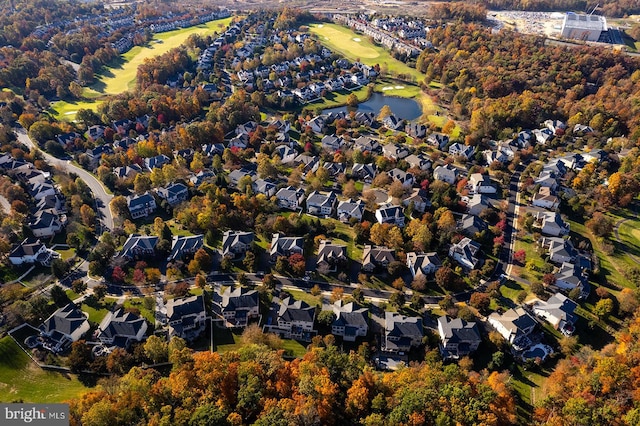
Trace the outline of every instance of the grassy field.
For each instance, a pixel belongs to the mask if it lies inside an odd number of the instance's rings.
[[[117,94],[133,88],[135,84],[137,69],[146,59],[164,54],[170,50],[181,45],[193,34],[208,34],[215,31],[222,32],[229,24],[232,18],[226,18],[200,25],[176,30],[154,35],[154,39],[147,46],[136,46],[121,56],[119,63],[103,72],[98,78],[97,82],[84,90],[83,95],[90,100],[72,102],[60,101],[53,104],[49,111],[58,119],[67,120],[74,120],[78,109],[89,109],[96,110],[100,102],[96,99],[106,94]]]
[[[21,400],[28,402],[46,402],[51,403],[64,401],[78,396],[87,391],[86,387],[82,385],[75,376],[45,371],[39,368],[20,348],[11,337],[7,336],[0,340],[0,400],[6,402]]]
[[[401,74],[408,77],[410,81],[418,82],[424,79],[424,75],[415,69],[410,67],[404,63],[393,58],[390,54],[384,47],[373,44],[367,36],[359,35],[347,28],[337,24],[314,24],[310,26],[310,32],[317,35],[322,43],[328,46],[331,50],[339,53],[346,58],[353,61],[358,59],[363,63],[369,65],[374,65],[379,64],[383,73],[397,76]]]

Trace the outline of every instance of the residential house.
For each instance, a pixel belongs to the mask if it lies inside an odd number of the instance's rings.
[[[356,341],[357,337],[366,337],[369,329],[369,313],[367,308],[361,307],[354,302],[345,303],[341,300],[339,300],[330,306],[336,316],[332,324],[332,335],[341,337],[346,341],[352,342]]]
[[[457,168],[448,164],[437,166],[434,170],[433,175],[434,179],[438,180],[443,181],[450,184],[454,184],[458,178],[459,172]]]
[[[35,214],[32,220],[28,225],[35,237],[40,238],[40,237],[49,238],[60,232],[64,225],[57,214],[46,211],[40,211]]]
[[[296,301],[289,297],[282,299],[282,300],[274,296],[270,314],[264,329],[265,332],[270,332],[275,333],[285,338],[308,342],[318,333],[313,327],[314,325],[316,308],[300,300]]]
[[[207,316],[203,295],[189,297],[169,299],[166,304],[167,315],[169,334],[170,337],[179,337],[188,341],[194,340],[204,331],[206,324],[205,320]]]
[[[304,175],[310,172],[316,172],[320,166],[320,161],[319,157],[315,156],[311,156],[306,154],[299,154],[294,160],[294,165],[297,166],[304,165],[303,171]]]
[[[467,201],[467,210],[469,214],[478,216],[479,215],[488,208],[490,207],[489,200],[485,195],[481,194],[475,194]]]
[[[394,114],[390,114],[390,115],[383,118],[382,123],[384,126],[391,130],[398,130],[402,129],[404,124],[404,120],[398,117]]]
[[[554,275],[556,279],[555,286],[566,291],[570,291],[576,288],[583,290],[589,286],[587,272],[581,268],[579,264],[575,263],[564,262],[559,269]]]
[[[433,275],[442,265],[439,256],[434,252],[425,253],[409,252],[407,255],[407,266],[414,278],[421,275]]]
[[[276,194],[277,186],[277,182],[272,179],[268,178],[266,179],[258,179],[252,183],[252,189],[255,194],[262,194],[269,198]]]
[[[291,210],[297,210],[301,208],[301,205],[305,198],[305,194],[304,190],[291,186],[287,186],[289,187],[282,188],[276,193],[276,197],[278,204],[279,208],[285,208]]]
[[[334,135],[325,135],[322,139],[321,144],[322,148],[328,151],[333,152],[340,150],[345,145],[345,141],[342,137]]]
[[[138,174],[142,172],[141,167],[136,164],[133,164],[129,166],[118,167],[114,168],[113,172],[117,178],[124,179],[134,178]]]
[[[188,199],[188,187],[181,183],[171,183],[165,187],[159,188],[155,191],[162,199],[166,200],[169,205],[174,206],[183,202]]]
[[[188,256],[195,254],[204,244],[204,240],[203,235],[183,236],[174,235],[172,238],[172,245],[171,252],[166,261],[181,260]]]
[[[101,159],[103,155],[108,155],[113,153],[112,145],[108,144],[104,144],[88,150],[87,149],[86,154],[89,160],[91,169],[96,169],[99,165]]]
[[[467,271],[475,269],[480,264],[481,245],[466,237],[457,243],[452,245],[449,250],[449,256],[453,258],[457,262]]]
[[[216,174],[210,170],[202,170],[197,173],[191,176],[189,180],[191,184],[193,184],[195,188],[199,188],[205,182],[214,180],[216,178]]]
[[[385,205],[378,208],[375,213],[376,220],[381,224],[388,223],[402,228],[405,224],[405,217],[403,208],[401,206],[391,205]]]
[[[478,326],[475,322],[468,322],[460,318],[452,319],[446,316],[442,316],[438,318],[438,331],[441,341],[440,350],[444,359],[459,359],[476,351],[482,340]]]
[[[366,204],[363,200],[354,200],[350,199],[345,201],[340,201],[337,208],[337,215],[339,220],[343,222],[349,222],[353,218],[357,220],[357,221],[361,221],[363,216]]]
[[[43,347],[48,350],[55,353],[60,353],[69,347],[72,343],[77,341],[90,330],[90,325],[87,317],[74,303],[70,303],[65,306],[58,309],[39,326],[40,335],[43,339]]]
[[[332,191],[326,193],[322,193],[318,191],[312,191],[307,198],[306,204],[307,206],[307,213],[317,216],[324,217],[333,217],[337,203],[337,195]]]
[[[442,151],[446,148],[450,141],[449,136],[443,134],[437,133],[432,133],[427,139],[427,143],[437,148],[441,151]]]
[[[82,139],[81,135],[75,132],[72,132],[68,133],[64,133],[57,136],[56,139],[64,148],[68,148],[69,147],[75,143],[76,139]]]
[[[131,216],[134,220],[143,217],[145,217],[151,214],[155,211],[157,206],[154,197],[148,192],[143,193],[145,194],[139,195],[132,195],[127,197],[127,203],[129,211]]]
[[[246,327],[251,320],[259,318],[260,314],[259,309],[259,295],[256,290],[238,286],[236,287],[228,286],[222,292],[220,287],[213,295],[213,313],[217,316],[216,320],[222,322],[225,327],[232,328]]]
[[[542,128],[544,129],[535,129],[534,128],[533,133],[536,139],[536,142],[541,145],[545,145],[554,138],[555,135],[553,131],[547,128]]]
[[[543,208],[551,210],[557,210],[559,206],[560,202],[559,198],[557,196],[553,195],[550,188],[540,186],[538,193],[535,194],[532,199],[532,205],[534,206]]]
[[[576,260],[578,253],[574,247],[570,239],[565,239],[558,237],[542,237],[541,244],[542,248],[548,250],[549,256],[549,260],[552,262],[561,264],[567,262],[572,263]]]
[[[148,328],[148,324],[144,318],[134,313],[126,311],[121,307],[113,311],[108,313],[101,322],[97,331],[97,339],[104,345],[108,347],[116,347],[128,349],[132,341],[141,342],[144,338]]]
[[[206,144],[202,145],[202,152],[205,156],[210,157],[214,157],[212,156],[218,155],[222,156],[223,153],[225,148],[223,144],[222,143],[219,143],[215,144]]]
[[[256,171],[248,168],[243,168],[238,169],[234,170],[228,175],[230,185],[237,187],[239,184],[240,180],[246,176],[250,177],[252,183],[258,179]]]
[[[395,260],[395,250],[384,247],[365,245],[363,251],[362,266],[362,270],[366,272],[373,272],[377,269],[386,269],[389,264]]]
[[[304,238],[300,237],[285,237],[278,233],[274,234],[270,245],[270,258],[272,262],[275,262],[277,258],[281,256],[288,257],[294,253],[303,254],[304,250]]]
[[[119,256],[129,260],[133,260],[141,258],[146,258],[155,256],[155,248],[160,237],[154,236],[142,236],[137,234],[133,234],[128,237],[119,254]]]
[[[592,127],[582,124],[578,123],[574,126],[573,130],[573,134],[577,136],[582,136],[593,133],[594,129]]]
[[[65,199],[62,195],[57,193],[58,194],[46,196],[39,200],[36,204],[35,211],[38,213],[43,212],[47,212],[51,213],[55,215],[60,215],[66,213]]]
[[[360,112],[356,112],[355,117],[356,122],[362,125],[364,125],[368,127],[372,127],[375,123],[375,114],[372,112],[364,112],[358,111]]]
[[[251,249],[255,238],[253,232],[248,232],[227,230],[223,233],[222,246],[222,255],[226,257],[227,256],[234,260],[237,259],[243,258],[246,252]]]
[[[454,156],[461,156],[469,160],[474,155],[475,151],[474,147],[458,143],[453,143],[449,148],[448,153]]]
[[[408,123],[405,127],[405,132],[410,136],[416,138],[422,138],[426,137],[427,131],[428,129],[426,125],[418,123],[412,122],[413,123]]]
[[[421,213],[425,212],[427,208],[431,207],[431,202],[427,191],[423,189],[419,188],[413,188],[412,193],[404,198],[402,201],[402,205],[406,207],[413,205],[413,210]]]
[[[413,175],[402,170],[398,168],[394,168],[388,172],[389,177],[395,181],[399,181],[405,188],[409,188],[414,185],[415,180]]]
[[[317,270],[324,271],[334,272],[340,267],[345,265],[347,261],[346,246],[344,245],[333,244],[330,240],[322,240],[319,245],[316,264]]]
[[[9,254],[9,260],[12,265],[33,264],[37,262],[45,266],[49,266],[51,261],[55,258],[59,257],[58,253],[47,248],[46,245],[36,238],[26,238],[18,245],[11,250]]]
[[[566,235],[569,234],[570,230],[569,224],[565,223],[558,212],[538,212],[535,217],[536,220],[534,225],[538,228],[543,235],[556,236]]]
[[[315,134],[316,133],[321,134],[325,132],[327,128],[327,124],[325,116],[320,115],[320,116],[315,117],[307,122],[307,126],[309,126]]]
[[[481,219],[477,216],[469,214],[463,214],[460,220],[457,221],[457,229],[463,234],[468,237],[473,238],[477,235],[482,232],[488,228],[487,224]]]
[[[484,158],[487,165],[492,165],[495,161],[503,164],[507,164],[510,160],[509,156],[505,152],[501,150],[495,150],[497,151],[489,150],[483,150],[482,153]]]
[[[382,147],[378,140],[372,138],[367,136],[360,136],[353,141],[353,148],[362,151],[360,152],[381,153]]]
[[[354,163],[351,173],[352,178],[362,181],[366,183],[371,183],[374,178],[375,178],[376,174],[376,168],[375,164],[370,164]]]
[[[543,124],[546,128],[553,132],[554,135],[562,135],[567,127],[565,123],[559,120],[557,120],[547,119]]]
[[[412,168],[418,169],[424,171],[431,169],[432,161],[425,154],[420,153],[418,154],[412,154],[405,158],[405,160],[410,166]]]
[[[472,192],[476,194],[494,194],[498,191],[496,187],[492,182],[489,176],[478,173],[474,173],[470,176],[468,185],[470,186]]]
[[[412,347],[416,347],[422,344],[423,334],[423,326],[421,317],[409,317],[393,312],[385,312],[385,340],[383,346],[385,351],[394,352],[408,352]]]
[[[274,149],[274,154],[281,158],[281,163],[284,164],[292,163],[294,161],[298,154],[295,150],[286,145],[279,145]]]
[[[403,145],[397,144],[387,144],[383,146],[383,156],[396,160],[405,159],[410,153],[407,147]]]
[[[144,161],[145,167],[150,171],[151,171],[155,168],[161,167],[166,164],[170,164],[171,160],[167,155],[161,154],[160,155],[153,157],[149,158],[145,158]]]
[[[543,170],[540,174],[534,181],[534,185],[540,185],[541,188],[548,188],[551,193],[555,193],[558,188],[558,180],[554,172],[547,170],[548,171]]]
[[[575,327],[578,317],[574,312],[577,307],[575,302],[560,293],[556,293],[546,301],[536,301],[532,306],[534,314],[547,321],[556,329],[566,335],[571,335],[575,331]]]
[[[323,164],[323,168],[327,170],[329,174],[332,178],[336,178],[337,177],[341,174],[345,173],[346,167],[347,166],[343,163],[331,162],[326,162]]]
[[[39,201],[43,198],[47,196],[56,195],[57,191],[53,184],[49,182],[40,182],[29,185],[29,192],[32,197],[37,201]]]
[[[87,131],[87,135],[90,140],[95,141],[100,138],[104,137],[105,127],[101,125],[94,125],[89,127]]]
[[[538,322],[522,307],[516,307],[508,310],[502,314],[493,313],[488,317],[488,321],[507,341],[513,345],[515,349],[520,349],[528,346],[529,341],[528,337],[534,330]]]

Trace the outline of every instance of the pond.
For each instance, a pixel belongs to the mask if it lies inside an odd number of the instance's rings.
[[[386,96],[380,93],[373,93],[371,97],[365,102],[360,103],[355,109],[358,111],[369,112],[374,112],[377,116],[383,105],[388,105],[393,113],[399,118],[407,120],[414,120],[422,115],[422,111],[419,103],[412,99],[402,98],[398,97]],[[348,111],[350,107],[343,106],[323,110],[324,113],[344,111]]]

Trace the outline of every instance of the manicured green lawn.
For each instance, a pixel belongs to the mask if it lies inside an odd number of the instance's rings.
[[[303,301],[310,305],[310,306],[314,306],[321,305],[322,301],[320,296],[314,296],[301,290],[292,290],[291,289],[284,291],[291,295],[294,299]]]
[[[310,25],[310,31],[318,36],[320,41],[332,50],[339,53],[346,58],[352,61],[359,59],[362,63],[373,66],[379,64],[383,73],[387,72],[392,75],[398,75],[402,74],[409,77],[412,81],[417,82],[424,79],[424,75],[415,69],[410,67],[404,63],[393,58],[390,54],[384,47],[376,45],[370,42],[368,36],[357,34],[350,29],[340,25],[323,23]]]
[[[123,305],[124,308],[134,308],[140,311],[140,315],[146,319],[152,326],[155,322],[155,314],[154,310],[150,310],[145,308],[144,302],[144,298],[130,298],[126,299]]]
[[[49,111],[57,120],[70,121],[76,120],[75,119],[78,109],[87,109],[96,111],[99,104],[96,100],[85,100],[81,101],[58,101],[51,104]]]
[[[367,100],[368,87],[362,87],[358,89],[353,91],[346,91],[328,93],[326,97],[314,102],[304,105],[308,108],[320,109],[331,108],[345,105],[347,97],[352,93],[356,95],[361,102]]]
[[[51,403],[60,402],[77,397],[88,390],[75,376],[62,374],[43,370],[34,363],[30,359],[20,348],[11,337],[7,336],[0,340],[0,401],[7,402],[22,400],[29,402]]]
[[[89,321],[93,323],[98,324],[102,321],[109,311],[112,305],[103,302],[97,307],[92,307],[84,303],[81,306],[81,310],[89,315]]]
[[[301,358],[305,355],[307,351],[305,346],[301,343],[297,341],[288,339],[283,339],[283,348],[285,351],[285,353],[293,356],[297,358]]]
[[[54,250],[57,252],[61,255],[61,259],[63,260],[67,260],[75,256],[76,252],[76,250],[72,248],[64,250]]]

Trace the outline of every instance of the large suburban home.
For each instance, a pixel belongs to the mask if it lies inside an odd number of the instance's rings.
[[[258,179],[256,171],[251,169],[245,168],[241,168],[232,171],[228,176],[230,185],[237,187],[240,182],[240,180],[246,176],[250,177],[252,183]]]
[[[377,269],[381,269],[386,268],[391,262],[395,261],[395,250],[384,247],[365,245],[363,251],[362,266],[362,270],[366,272],[373,272]]]
[[[38,201],[35,208],[37,212],[47,212],[52,213],[55,215],[60,215],[66,213],[67,211],[65,204],[65,200],[63,196],[59,194],[47,196]]]
[[[337,202],[337,195],[332,191],[326,193],[322,193],[318,191],[312,191],[307,198],[306,204],[307,206],[307,213],[317,216],[324,217],[333,217]]]
[[[47,248],[46,245],[36,238],[26,238],[22,243],[13,248],[9,254],[9,261],[14,265],[30,264],[39,263],[44,266],[50,265],[51,261],[60,255],[56,252]]]
[[[281,300],[274,296],[271,308],[270,315],[264,327],[264,331],[274,333],[288,339],[293,339],[301,341],[310,342],[317,332],[313,327],[315,319],[316,308],[300,300],[295,301],[291,297],[287,297]]]
[[[157,207],[155,199],[149,192],[145,192],[144,194],[140,195],[133,195],[127,197],[127,203],[130,214],[133,219],[137,219],[143,217],[145,217],[151,214],[155,211]]]
[[[417,347],[422,344],[423,334],[423,326],[421,317],[409,317],[393,312],[385,312],[385,333],[384,350],[391,352],[407,352],[413,347]]]
[[[458,359],[467,355],[477,350],[482,340],[478,326],[475,322],[468,322],[460,318],[452,319],[446,316],[442,316],[438,318],[438,330],[441,341],[440,350],[444,359]]]
[[[40,237],[49,238],[60,232],[63,228],[64,224],[60,219],[59,215],[46,211],[41,211],[36,214],[28,225],[35,237],[40,238]]]
[[[450,142],[449,136],[443,134],[437,133],[432,133],[427,139],[428,144],[438,148],[442,152]]]
[[[292,163],[298,154],[295,150],[286,145],[279,145],[274,149],[274,154],[280,157],[282,164]]]
[[[205,328],[206,310],[203,295],[189,297],[169,299],[166,304],[167,316],[170,337],[179,337],[189,341],[196,339]]]
[[[55,187],[52,183],[47,181],[43,182],[38,182],[29,185],[29,192],[32,197],[37,201],[38,201],[47,196],[54,195],[58,192]]]
[[[216,174],[211,170],[200,170],[199,172],[193,175],[189,178],[189,182],[197,189],[205,182],[212,181],[216,178]]]
[[[343,337],[344,341],[348,341],[352,342],[356,341],[357,337],[367,337],[369,326],[369,314],[368,309],[360,306],[353,302],[345,304],[343,301],[339,300],[330,306],[336,316],[332,324],[332,335]]]
[[[342,137],[334,135],[327,135],[322,138],[321,144],[322,148],[328,151],[333,152],[340,150],[345,145],[345,141]]]
[[[435,168],[433,174],[434,179],[438,180],[443,181],[450,184],[454,184],[458,178],[459,172],[457,168],[449,164],[445,164]]]
[[[546,301],[536,301],[532,306],[534,314],[547,321],[556,329],[566,335],[571,335],[575,330],[575,325],[578,318],[574,312],[577,307],[577,303],[560,293],[556,293]]]
[[[383,156],[396,160],[405,159],[410,153],[407,147],[403,145],[397,144],[387,144],[383,146]]]
[[[102,156],[105,155],[113,154],[113,149],[111,144],[104,144],[91,149],[88,149],[86,152],[87,157],[89,160],[91,169],[95,169],[99,166]]]
[[[273,234],[272,240],[270,246],[270,257],[272,262],[276,261],[277,257],[283,256],[287,257],[295,253],[303,254],[304,250],[304,237],[285,237],[278,233],[275,234]]]
[[[425,212],[427,208],[431,207],[431,201],[427,191],[423,189],[419,188],[413,188],[411,194],[407,195],[402,201],[402,205],[406,207],[413,205],[413,210],[421,213]]]
[[[417,154],[412,154],[405,158],[405,160],[410,166],[412,168],[418,169],[424,171],[431,169],[432,163],[431,159],[425,155],[421,153]]]
[[[145,158],[144,161],[145,167],[151,172],[154,168],[158,168],[162,166],[171,162],[171,159],[167,156],[163,154],[153,157],[149,158]]]
[[[555,286],[563,290],[568,291],[578,288],[582,291],[588,288],[588,276],[586,271],[577,264],[566,262],[561,265],[559,269],[555,274],[556,281]]]
[[[301,205],[305,198],[305,194],[304,190],[292,186],[288,186],[280,189],[276,194],[276,198],[278,203],[279,208],[285,208],[291,210],[297,210],[301,208]]]
[[[297,166],[303,165],[303,171],[305,175],[310,172],[316,172],[320,166],[320,158],[316,156],[312,156],[305,154],[299,154],[294,160],[294,165]]]
[[[97,339],[104,345],[108,347],[119,347],[127,350],[133,341],[141,342],[144,338],[148,328],[146,320],[142,317],[134,313],[125,311],[123,308],[119,308],[114,311],[107,314],[99,325],[97,332]]]
[[[181,183],[172,183],[164,187],[160,188],[156,190],[159,197],[167,201],[168,205],[174,206],[188,199],[188,187]]]
[[[322,240],[319,245],[316,266],[318,270],[334,272],[340,267],[345,265],[348,259],[345,245],[334,244],[329,240]]]
[[[332,162],[326,162],[323,164],[323,168],[327,170],[330,176],[334,178],[338,177],[341,174],[345,173],[346,169],[346,165],[344,163]]]
[[[470,238],[475,238],[477,234],[481,233],[488,228],[487,224],[481,219],[477,216],[469,214],[463,214],[460,220],[457,221],[457,229],[464,235]]]
[[[404,120],[400,118],[393,114],[391,114],[388,116],[383,118],[382,120],[382,124],[386,127],[391,130],[398,130],[402,129],[404,124]]]
[[[388,223],[402,228],[405,224],[405,217],[403,208],[401,206],[391,205],[386,205],[378,208],[375,213],[376,220],[381,224]]]
[[[40,336],[43,340],[43,347],[48,350],[54,353],[60,353],[69,347],[72,343],[77,341],[86,333],[90,330],[90,325],[88,321],[88,317],[74,303],[70,303],[65,306],[57,310],[39,326]]]
[[[136,164],[133,164],[129,166],[118,167],[114,168],[113,172],[116,177],[120,179],[125,179],[134,178],[138,174],[142,172],[141,167]]]
[[[246,327],[250,320],[259,318],[259,293],[255,290],[246,288],[237,286],[239,287],[226,287],[223,292],[219,288],[213,295],[213,313],[217,316],[216,321],[222,322],[224,327],[231,328]]]
[[[254,241],[254,232],[249,232],[228,230],[224,232],[222,242],[222,255],[226,257],[227,256],[234,260],[243,258],[245,253],[250,250]]]
[[[360,136],[353,141],[353,150],[357,149],[363,152],[380,153],[382,149],[381,145],[377,140],[367,136]]]
[[[570,230],[569,224],[565,223],[558,212],[537,212],[535,219],[536,219],[535,226],[539,228],[542,234],[556,237],[569,234]]]
[[[485,195],[481,194],[475,194],[471,197],[470,197],[467,203],[467,210],[469,214],[473,215],[478,216],[488,208],[490,207],[489,199]]]
[[[544,208],[550,210],[557,210],[559,206],[560,202],[559,198],[552,194],[551,188],[547,187],[540,187],[538,193],[535,194],[532,199],[532,205],[538,207]]]
[[[433,275],[442,265],[439,257],[436,252],[423,253],[409,252],[407,255],[407,266],[414,278],[421,275]]]
[[[459,242],[451,246],[449,250],[449,256],[451,257],[465,269],[468,271],[475,269],[480,262],[480,258],[479,258],[481,246],[467,237],[465,237]]]
[[[370,164],[354,163],[351,173],[352,178],[357,179],[355,180],[360,180],[366,183],[371,183],[375,177],[377,172],[375,164]]]
[[[449,148],[448,153],[454,156],[461,156],[469,160],[474,155],[475,151],[475,147],[470,146],[458,143],[453,143]]]
[[[405,188],[409,188],[414,185],[415,180],[413,175],[402,170],[398,168],[394,168],[388,172],[389,177],[395,181],[399,181]]]
[[[166,261],[179,260],[196,253],[204,244],[204,240],[203,235],[183,236],[176,236],[178,235],[172,237],[172,246],[171,251]]]
[[[468,185],[470,186],[472,192],[476,194],[496,194],[497,190],[496,186],[492,184],[491,180],[489,176],[478,173],[474,173],[470,176]]]
[[[255,194],[260,194],[264,195],[268,198],[270,198],[276,194],[277,188],[277,182],[269,178],[265,179],[258,179],[252,183],[252,189]]]
[[[488,318],[489,323],[510,343],[517,349],[527,347],[529,342],[528,335],[532,333],[537,325],[537,321],[521,307],[510,309],[502,314],[492,313]]]
[[[337,215],[339,220],[343,222],[349,222],[353,218],[357,220],[357,221],[361,221],[363,216],[366,205],[365,201],[359,200],[355,200],[349,199],[344,201],[340,201],[337,208]]]
[[[128,237],[119,255],[120,256],[130,261],[142,258],[147,258],[155,256],[155,247],[160,237],[154,236],[144,236],[133,234]]]
[[[541,244],[542,248],[547,250],[549,254],[549,260],[554,263],[561,264],[566,262],[571,263],[575,262],[578,255],[578,252],[573,245],[570,239],[565,239],[558,237],[542,237]]]
[[[413,123],[408,123],[405,127],[405,132],[410,136],[416,138],[422,138],[426,137],[427,131],[428,129],[426,125],[418,123],[412,122]]]

